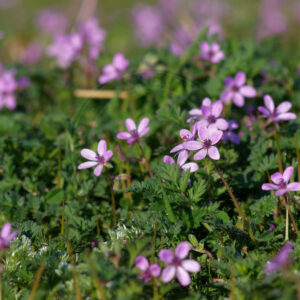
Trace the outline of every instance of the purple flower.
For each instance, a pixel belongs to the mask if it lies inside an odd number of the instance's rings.
[[[223,102],[227,102],[233,100],[234,104],[240,107],[244,105],[245,101],[244,97],[251,98],[256,96],[256,91],[253,87],[245,85],[246,81],[246,76],[244,72],[238,72],[233,79],[233,77],[227,77],[225,80],[225,84],[226,88],[227,89],[222,92],[220,97]]]
[[[142,271],[144,272],[140,274],[141,281],[142,279],[145,283],[148,282],[151,278],[152,277],[157,277],[160,275],[161,271],[161,269],[159,265],[157,264],[152,264],[150,267],[148,261],[145,257],[141,256],[137,256],[135,260],[136,267]]]
[[[210,106],[211,104],[211,100],[207,97],[203,99],[201,107],[199,109],[197,108],[191,109],[189,112],[189,114],[193,117],[191,117],[187,119],[187,123],[190,123],[191,121],[201,119],[203,115],[202,110],[203,106]]]
[[[85,162],[79,165],[78,168],[79,170],[93,167],[97,165],[97,166],[94,171],[94,175],[96,176],[100,176],[102,172],[104,165],[113,157],[113,153],[111,150],[107,150],[106,140],[100,140],[98,144],[97,150],[97,154],[93,151],[89,149],[84,149],[80,152],[83,157],[89,160],[88,162]]]
[[[149,122],[149,118],[143,118],[137,127],[135,123],[132,119],[128,118],[127,118],[125,122],[126,127],[128,131],[129,132],[121,132],[117,134],[117,138],[124,140],[126,140],[128,144],[132,144],[138,142],[140,142],[141,137],[142,137],[147,134],[150,129],[150,127],[148,127]]]
[[[239,127],[238,122],[234,120],[230,120],[228,123],[228,129],[227,131],[223,133],[222,140],[223,141],[225,142],[229,140],[233,143],[236,144],[240,144],[240,139],[239,135],[233,132],[231,132]]]
[[[276,228],[275,225],[271,225],[269,229],[269,231],[272,231]]]
[[[272,121],[274,122],[285,121],[295,119],[297,118],[296,114],[287,112],[290,110],[290,109],[292,105],[289,101],[285,101],[278,105],[277,109],[275,107],[273,99],[269,95],[265,95],[264,98],[265,107],[260,106],[259,105],[258,110]]]
[[[186,163],[187,159],[188,159],[189,155],[187,151],[181,151],[178,156],[177,160],[177,164],[179,165],[181,170],[184,170],[182,171],[188,170],[192,173],[198,170],[198,166],[197,164],[192,162],[190,163]],[[168,163],[171,165],[175,163],[174,159],[171,157],[167,155],[165,156],[164,157],[164,163]]]
[[[278,253],[272,260],[267,262],[265,266],[265,272],[268,274],[266,275],[271,275],[275,273],[288,264],[290,252],[293,250],[294,246],[290,243],[286,243],[283,247]]]
[[[14,93],[18,87],[18,83],[15,77],[15,71],[13,70],[5,70],[1,69],[0,72],[0,109],[4,108],[2,107],[7,107],[8,109],[13,110],[16,108],[17,104],[16,98]]]
[[[0,250],[6,249],[9,248],[9,244],[18,234],[18,232],[17,231],[11,232],[11,229],[12,227],[10,223],[5,223],[2,228],[1,230],[0,237]]]
[[[218,43],[214,42],[211,45],[207,42],[203,42],[200,44],[201,56],[204,60],[210,61],[210,62],[215,64],[218,63],[225,58],[224,52],[220,49],[220,47]]]
[[[42,54],[42,49],[41,45],[37,42],[32,42],[27,46],[25,50],[22,54],[21,57],[21,61],[22,63],[30,66],[33,65],[37,64],[41,58]]]
[[[277,196],[281,196],[285,194],[289,191],[299,191],[300,189],[300,183],[298,182],[294,182],[287,184],[290,179],[292,175],[294,169],[291,165],[290,167],[287,167],[283,173],[277,172],[271,175],[271,179],[274,184],[266,183],[262,185],[262,190],[277,190],[277,191],[275,195]]]
[[[123,74],[127,68],[129,64],[129,61],[125,58],[123,54],[119,53],[115,55],[113,59],[113,63],[111,64],[106,65],[102,70],[102,74],[99,78],[99,82],[100,84],[104,84],[108,82],[122,77]]]
[[[64,32],[67,27],[68,23],[66,18],[64,14],[60,13],[50,10],[46,9],[48,10],[43,10],[39,13],[37,17],[36,24],[37,28],[41,30],[46,33],[55,34],[61,33]]]
[[[209,128],[213,127],[217,129],[224,130],[228,129],[228,123],[225,119],[221,118],[219,118],[222,112],[223,106],[222,102],[219,100],[212,103],[211,102],[209,98],[205,98],[205,104],[201,106],[202,116],[202,120],[198,121],[196,126],[199,127],[208,126]]]
[[[195,273],[199,272],[201,268],[200,264],[196,261],[191,259],[184,259],[189,255],[190,247],[189,243],[184,241],[179,244],[176,248],[174,253],[170,250],[166,249],[162,249],[159,253],[159,257],[164,263],[169,265],[163,270],[161,277],[162,281],[166,283],[169,282],[176,276],[179,282],[183,286],[187,286],[190,284],[191,280],[190,276],[188,272],[192,272]]]
[[[218,143],[222,137],[223,133],[222,131],[218,130],[214,127],[212,127],[208,128],[204,126],[198,128],[198,133],[199,141],[188,141],[185,145],[186,149],[191,150],[197,150],[201,149],[194,155],[194,160],[200,160],[204,159],[207,155],[212,159],[214,160],[218,160],[220,159],[220,155],[218,149],[214,145]]]
[[[65,35],[60,35],[62,34],[55,36],[54,43],[47,48],[47,52],[48,56],[56,58],[59,67],[64,69],[70,66],[71,63],[76,60],[81,50],[83,45],[81,36],[77,33],[71,33],[73,34]]]
[[[180,144],[171,149],[170,153],[172,153],[180,151],[180,152],[184,151],[188,152],[187,151],[185,147],[185,142],[194,140],[194,139],[196,132],[196,126],[193,126],[192,132],[188,130],[184,129],[181,129],[180,132],[180,136],[183,141],[184,142]]]

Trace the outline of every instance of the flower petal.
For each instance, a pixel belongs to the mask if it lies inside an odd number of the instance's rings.
[[[171,157],[167,155],[165,155],[163,159],[164,164],[165,163],[169,163],[171,165],[175,163],[174,159]]]
[[[104,154],[104,158],[105,162],[109,161],[113,156],[113,152],[110,150],[109,150]]]
[[[195,272],[195,273],[200,271],[201,267],[199,263],[196,261],[191,259],[187,259],[187,260],[182,261],[182,266],[186,271],[191,272]]]
[[[193,137],[192,131],[191,133],[190,131],[185,129],[181,129],[179,134],[180,134],[181,139],[186,140],[187,140]]]
[[[198,129],[198,135],[201,141],[207,140],[209,138],[208,134],[208,130],[206,126],[199,126]]]
[[[201,160],[205,158],[207,154],[207,149],[201,149],[201,150],[197,152],[194,156],[194,160],[199,161],[197,160]]]
[[[214,102],[211,107],[211,114],[216,118],[218,118],[221,114],[223,107],[222,101],[221,100],[217,100],[219,101]]]
[[[224,90],[221,94],[220,97],[223,102],[227,102],[233,99],[234,94],[231,90],[227,89],[228,90]]]
[[[190,115],[202,116],[202,110],[200,109],[191,109],[189,112]]]
[[[170,153],[178,152],[179,151],[184,149],[184,148],[183,144],[180,144],[176,146],[170,150]]]
[[[168,266],[163,270],[161,277],[161,280],[166,283],[171,281],[174,277],[176,272],[176,267],[172,265]]]
[[[127,118],[125,122],[127,130],[130,132],[135,131],[136,129],[136,125],[134,121],[132,119],[128,118]]]
[[[103,164],[99,164],[94,170],[94,175],[96,176],[100,176],[102,172],[104,165]]]
[[[150,119],[149,121],[149,118],[143,118],[139,124],[138,127],[137,132],[140,133],[146,128],[149,123]]]
[[[167,264],[169,264],[173,261],[174,255],[172,251],[167,249],[162,249],[161,251],[160,249],[159,256],[160,260]]]
[[[223,133],[221,130],[217,130],[214,128],[209,128],[208,137],[211,141],[212,145],[214,145],[219,142],[222,137]]]
[[[188,150],[198,150],[202,148],[203,147],[202,143],[201,143],[197,141],[190,141],[183,143],[184,148]]]
[[[243,96],[238,92],[239,93],[234,93],[233,100],[234,104],[239,107],[242,107],[244,105],[245,101]]]
[[[188,158],[188,156],[189,156],[187,151],[181,151],[179,154],[177,161],[177,165],[178,164],[181,166],[185,163]]]
[[[273,113],[275,108],[274,102],[270,95],[265,95],[264,97],[264,101],[265,105],[270,112]]]
[[[1,230],[1,232],[0,237],[4,239],[6,239],[10,234],[12,226],[10,226],[12,225],[8,222],[4,224]]]
[[[148,261],[145,257],[141,256],[137,256],[139,257],[136,257],[135,262],[136,267],[142,271],[146,271],[147,270],[149,266],[149,262]]]
[[[279,172],[277,172],[271,175],[271,179],[275,184],[279,184],[280,182],[283,178],[282,174]]]
[[[182,286],[188,286],[190,284],[191,280],[190,276],[186,270],[185,272],[185,269],[181,267],[177,267],[176,272],[177,278],[179,282]]]
[[[184,241],[182,242],[176,247],[175,251],[175,255],[178,259],[182,259],[186,257],[189,253],[190,249],[190,244],[188,242]]]
[[[159,265],[157,264],[152,264],[149,269],[150,272],[153,277],[158,277],[160,275],[161,271],[161,269]]]
[[[97,156],[95,152],[89,149],[83,149],[82,151],[81,149],[80,155],[89,160],[95,161],[96,160],[96,156]]]
[[[218,129],[223,130],[227,130],[228,126],[228,122],[224,119],[222,118],[220,118],[216,120],[216,125]]]
[[[246,80],[246,74],[243,72],[239,72],[235,75],[234,79],[235,85],[239,87],[240,87],[245,84]]]
[[[285,182],[288,182],[290,179],[292,175],[294,169],[291,165],[290,167],[287,167],[283,173],[282,176]]]
[[[99,155],[102,156],[103,156],[106,151],[107,147],[106,142],[105,140],[100,140],[98,144],[97,150]]]
[[[127,132],[121,132],[117,134],[117,138],[120,139],[124,139],[122,140],[127,139],[131,137],[131,134]]]
[[[200,45],[200,49],[202,53],[206,53],[210,51],[210,46],[208,42],[202,42]]]
[[[192,173],[198,170],[199,167],[198,166],[196,163],[190,162],[192,163],[187,163],[181,166],[182,169],[184,170],[188,170]]]
[[[211,146],[208,150],[208,154],[210,158],[214,160],[218,160],[220,159],[220,155],[218,150],[215,146]]]
[[[150,128],[151,127],[146,127],[144,130],[139,133],[140,138],[141,137],[145,135],[149,132]]]
[[[243,96],[251,98],[256,96],[256,90],[251,86],[244,86],[240,88],[240,92]]]
[[[268,183],[264,183],[266,184],[263,184],[261,188],[263,189],[261,190],[278,190],[279,188],[277,185]]]
[[[296,114],[292,113],[282,113],[284,114],[280,114],[277,118],[277,120],[288,121],[288,120],[292,120],[297,118]]]
[[[300,189],[300,183],[298,182],[293,182],[287,185],[287,190],[292,191],[299,191]]]
[[[98,162],[94,161],[87,161],[89,162],[85,162],[79,165],[78,168],[79,170],[83,169],[87,169],[92,167],[98,164]]]
[[[259,106],[258,109],[261,113],[269,117],[271,114],[265,107]]]
[[[282,102],[281,105],[280,103],[276,109],[276,111],[278,114],[282,114],[287,112],[288,111],[289,111],[292,106],[291,102],[287,101]]]
[[[275,192],[275,196],[280,196],[284,195],[287,191],[287,189],[285,188],[283,189],[278,189],[276,193]]]

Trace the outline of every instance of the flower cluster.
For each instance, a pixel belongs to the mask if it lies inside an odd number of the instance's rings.
[[[13,110],[17,107],[17,102],[15,93],[18,87],[18,82],[15,76],[15,71],[13,70],[4,70],[1,65],[0,68],[0,110],[4,107],[8,108],[9,110]]]
[[[208,42],[202,42],[200,45],[201,55],[202,59],[206,60],[214,64],[216,64],[218,63],[225,58],[224,52],[220,49],[220,45],[219,44],[215,42],[210,45]]]
[[[136,267],[144,272],[139,276],[144,282],[148,282],[151,277],[157,277],[161,274],[161,278],[162,282],[166,283],[172,281],[176,276],[181,286],[187,286],[191,283],[191,279],[189,273],[198,273],[201,268],[200,264],[196,261],[191,259],[186,259],[190,251],[190,243],[183,241],[176,247],[175,252],[168,249],[164,249],[160,250],[159,255],[160,260],[167,265],[162,272],[160,266],[157,264],[152,264],[150,267],[148,261],[145,257],[139,256],[136,259]]]

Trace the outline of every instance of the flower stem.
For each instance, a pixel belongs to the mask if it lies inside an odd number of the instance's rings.
[[[289,198],[287,195],[285,198],[286,204],[286,208],[288,211],[289,216],[292,222],[294,229],[296,233],[297,236],[299,232],[297,224],[293,215],[288,204]]]
[[[297,165],[298,169],[298,182],[300,182],[300,156],[299,152],[298,137],[298,133],[295,134],[296,142],[296,147],[297,157],[298,167]]]
[[[37,290],[37,289],[39,285],[39,283],[43,273],[45,265],[45,263],[42,263],[40,267],[36,276],[36,278],[31,292],[30,296],[28,300],[34,300]]]
[[[288,205],[286,202],[286,221],[285,236],[285,241],[288,241],[289,239],[289,227],[288,229],[289,225],[289,218],[288,209]]]
[[[153,178],[154,177],[149,162],[148,162],[144,151],[143,148],[139,142],[138,144],[140,149],[142,153],[143,161],[143,162],[146,167],[151,178]]]
[[[151,264],[155,263],[154,262],[154,258],[156,246],[156,242],[157,230],[157,216],[155,219],[154,227],[153,238],[152,245],[152,249]]]
[[[275,135],[277,151],[278,160],[279,172],[282,173],[283,173],[282,159],[281,156],[280,148],[279,135],[276,122],[272,123],[274,124]]]
[[[221,171],[216,164],[215,161],[211,160],[215,168],[219,175],[227,190],[242,220],[244,225],[248,232],[251,239],[256,246],[258,246],[257,242],[254,236],[251,228],[248,222],[245,217],[240,205],[234,195],[229,185],[223,175]]]
[[[110,175],[107,171],[107,177],[110,183],[111,202],[112,206],[112,222],[113,226],[116,226],[117,222],[116,215],[116,207],[115,194],[113,188],[114,182],[114,178],[110,176]]]

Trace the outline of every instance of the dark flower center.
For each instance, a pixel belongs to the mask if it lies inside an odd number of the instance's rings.
[[[279,188],[281,189],[285,189],[286,187],[286,183],[282,178],[281,181],[279,183]]]
[[[210,139],[207,139],[206,141],[205,139],[203,144],[204,148],[206,148],[207,149],[211,147],[212,143]]]
[[[96,158],[99,164],[103,164],[105,161],[104,157],[99,155],[98,153],[96,157]]]
[[[138,139],[139,137],[139,136],[136,130],[134,130],[130,131],[131,134],[134,139]]]
[[[208,53],[208,58],[211,59],[214,55],[214,53],[211,49]]]
[[[213,115],[210,115],[207,119],[210,124],[215,123],[216,119]]]
[[[235,86],[234,87],[233,85],[232,90],[234,93],[239,92],[239,87]]]
[[[175,257],[172,262],[173,265],[177,267],[180,266],[181,266],[181,260]]]

